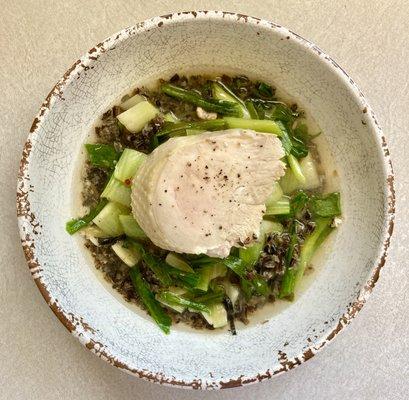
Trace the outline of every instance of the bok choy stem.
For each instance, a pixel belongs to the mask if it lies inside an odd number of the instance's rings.
[[[318,218],[316,221],[316,226],[311,235],[307,237],[302,246],[300,256],[297,264],[293,267],[287,268],[284,274],[280,289],[279,298],[287,298],[292,299],[297,285],[302,277],[306,268],[312,257],[320,245],[326,238],[332,230],[330,218]]]

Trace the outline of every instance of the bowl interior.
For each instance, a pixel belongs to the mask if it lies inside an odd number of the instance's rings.
[[[56,89],[46,105],[30,139],[31,151],[24,162],[19,190],[25,193],[32,217],[23,212],[20,217],[23,245],[28,246],[32,272],[54,308],[84,344],[116,365],[147,379],[196,387],[221,387],[252,382],[286,370],[310,357],[338,331],[360,307],[366,294],[363,290],[380,259],[388,211],[387,173],[384,155],[375,123],[365,101],[340,68],[314,46],[284,29],[263,21],[214,12],[189,14],[151,20],[114,36],[92,51],[77,64]],[[278,85],[299,102],[316,121],[324,133],[331,151],[329,159],[337,165],[343,204],[344,221],[337,234],[323,268],[298,300],[264,323],[256,323],[232,336],[224,332],[208,334],[189,330],[175,330],[167,337],[143,314],[125,306],[95,275],[89,258],[83,251],[79,242],[66,234],[64,228],[66,220],[72,215],[79,155],[83,144],[98,117],[132,87],[151,79],[181,71],[232,71],[254,76]]]

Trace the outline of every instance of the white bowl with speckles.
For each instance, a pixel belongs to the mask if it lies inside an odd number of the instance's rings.
[[[313,44],[282,27],[269,22],[237,14],[218,12],[189,12],[154,18],[122,31],[93,48],[66,73],[47,98],[34,122],[23,153],[18,183],[17,204],[22,243],[33,277],[46,300],[61,321],[90,350],[112,364],[132,374],[156,382],[200,389],[233,387],[259,381],[290,369],[308,359],[333,338],[358,312],[373,288],[385,259],[393,226],[394,208],[393,175],[385,139],[367,102],[351,78],[329,57]],[[345,221],[333,239],[332,249],[320,271],[296,302],[274,314],[267,314],[249,326],[240,328],[236,337],[225,331],[211,333],[174,328],[169,336],[164,335],[144,313],[126,305],[98,277],[80,242],[65,233],[64,224],[73,214],[76,163],[83,144],[97,118],[123,94],[142,81],[181,71],[236,71],[276,83],[300,103],[314,118],[325,134],[339,177]]]

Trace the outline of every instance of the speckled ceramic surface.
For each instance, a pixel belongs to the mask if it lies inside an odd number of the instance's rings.
[[[158,17],[124,30],[94,48],[71,68],[48,96],[33,124],[21,161],[17,198],[18,215],[23,247],[33,276],[46,301],[64,324],[89,349],[112,364],[137,376],[157,382],[195,388],[226,388],[256,382],[292,368],[309,359],[344,327],[362,307],[377,280],[385,259],[393,227],[394,205],[393,178],[386,142],[370,108],[354,83],[338,65],[313,44],[277,25],[241,15],[218,12],[193,12]],[[224,332],[208,334],[174,329],[169,336],[164,336],[148,317],[125,306],[97,279],[89,260],[77,241],[64,232],[64,223],[72,214],[75,167],[81,147],[94,122],[118,97],[140,81],[181,70],[202,69],[208,67],[221,71],[233,69],[254,73],[268,81],[276,82],[305,106],[325,133],[337,165],[340,178],[345,220],[336,237],[333,250],[321,272],[299,300],[263,324],[256,324],[240,331],[237,337]]]

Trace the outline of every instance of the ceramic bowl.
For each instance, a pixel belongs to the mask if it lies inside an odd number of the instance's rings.
[[[123,30],[93,48],[70,68],[48,96],[33,124],[21,160],[17,194],[18,216],[23,248],[33,277],[46,301],[60,320],[88,349],[113,365],[134,375],[154,382],[201,389],[234,387],[260,381],[291,369],[309,359],[339,333],[361,309],[376,282],[384,264],[393,227],[394,207],[393,175],[387,145],[373,112],[355,83],[338,64],[315,45],[283,27],[267,21],[232,13],[203,11],[173,14],[154,18]],[[338,172],[343,202],[344,221],[333,240],[332,249],[319,273],[297,301],[275,314],[240,329],[237,337],[224,332],[202,332],[175,327],[170,335],[164,335],[144,312],[126,305],[98,276],[80,241],[66,234],[64,224],[74,213],[75,178],[82,146],[98,117],[131,88],[146,80],[175,72],[209,69],[255,74],[267,81],[276,83],[299,102],[313,116],[325,135]]]

